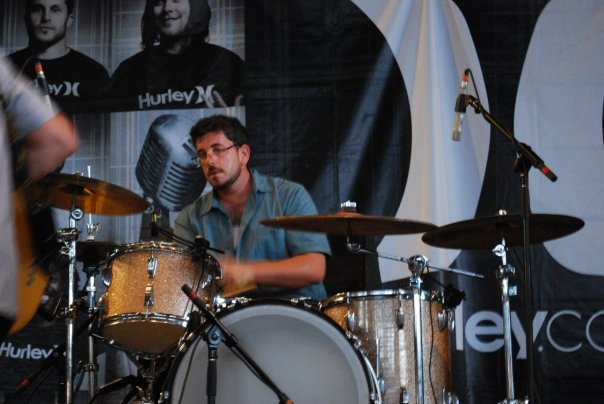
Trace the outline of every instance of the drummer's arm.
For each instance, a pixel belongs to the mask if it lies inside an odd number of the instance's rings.
[[[78,137],[75,128],[67,116],[63,114],[58,114],[46,122],[41,126],[29,134],[24,138],[27,152],[27,160],[28,172],[31,179],[35,181],[40,179],[45,175],[54,171],[57,167],[61,165],[66,158],[76,151],[78,144]]]
[[[275,261],[265,261],[243,262],[228,261],[222,262],[223,272],[223,285],[231,285],[240,286],[248,284],[262,284],[276,286],[286,288],[297,288],[305,286],[309,284],[323,281],[326,271],[326,256],[322,253],[310,252]]]

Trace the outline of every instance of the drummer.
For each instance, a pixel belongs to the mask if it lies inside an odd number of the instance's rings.
[[[278,297],[282,298],[305,297],[318,301],[326,297],[323,281],[326,271],[326,259],[331,253],[325,234],[273,229],[264,226],[259,222],[281,216],[317,215],[317,209],[309,194],[302,185],[278,177],[268,176],[248,167],[251,151],[248,135],[244,126],[235,118],[222,115],[216,115],[199,120],[192,128],[190,134],[198,155],[198,161],[209,184],[213,187],[213,191],[205,194],[183,209],[176,219],[174,230],[176,235],[192,240],[198,235],[209,241],[211,247],[225,251],[225,255],[215,254],[223,269],[222,290],[236,291],[230,294],[252,297]]]

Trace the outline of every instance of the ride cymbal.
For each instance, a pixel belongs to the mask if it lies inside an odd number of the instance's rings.
[[[428,232],[422,236],[422,240],[427,244],[438,247],[457,249],[492,249],[504,239],[507,246],[523,246],[523,221],[521,215],[512,215],[502,214],[452,223]],[[529,244],[536,244],[562,237],[578,231],[584,226],[584,221],[575,217],[551,214],[531,214],[529,222]]]
[[[335,214],[321,215],[289,216],[278,217],[260,222],[266,226],[294,230],[318,232],[334,235],[365,236],[422,233],[436,228],[436,226],[428,223],[394,218],[382,216],[368,216],[352,211],[341,211]]]
[[[55,173],[45,177],[40,183],[45,201],[50,205],[56,208],[69,210],[73,207],[80,208],[86,213],[105,215],[127,215],[142,212],[148,207],[147,202],[140,196],[122,187],[100,180],[78,175]]]

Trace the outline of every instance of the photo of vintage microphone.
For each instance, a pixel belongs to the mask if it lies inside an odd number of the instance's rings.
[[[136,166],[135,175],[151,207],[143,216],[141,227],[141,239],[150,237],[158,237],[157,225],[169,230],[169,212],[177,212],[200,196],[206,182],[203,173],[194,162],[197,154],[189,135],[190,128],[194,125],[194,121],[182,115],[167,114],[158,117],[151,123]]]

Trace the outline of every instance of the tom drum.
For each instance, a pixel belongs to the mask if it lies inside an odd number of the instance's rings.
[[[194,256],[192,252],[171,243],[159,242],[145,242],[126,245],[110,257],[107,264],[106,275],[107,290],[100,300],[101,315],[97,335],[120,348],[140,354],[149,355],[158,355],[175,348],[186,328],[189,313],[193,310],[192,304],[180,288],[185,283],[191,286],[208,307],[212,307],[217,291],[217,280],[220,276],[220,266],[212,256],[206,254],[201,257]]]

